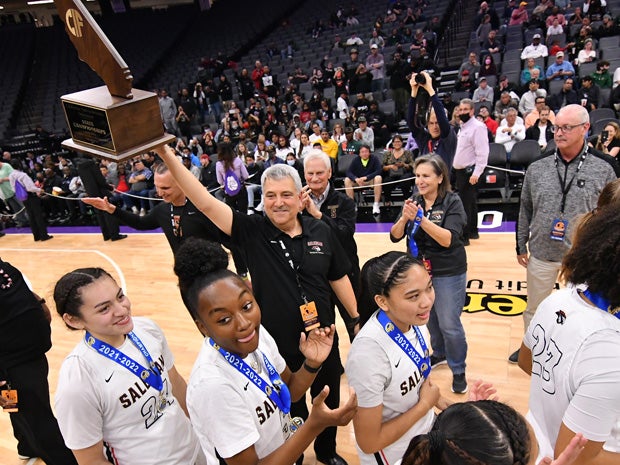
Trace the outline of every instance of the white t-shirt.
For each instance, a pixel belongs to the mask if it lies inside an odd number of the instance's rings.
[[[222,458],[229,458],[254,445],[258,458],[262,459],[282,445],[286,441],[282,429],[281,412],[271,400],[242,373],[230,365],[206,338],[193,368],[188,385],[187,402],[191,420],[204,451],[209,457],[209,451],[216,449]],[[260,337],[258,349],[244,359],[250,366],[253,361],[259,361],[260,370],[258,374],[270,385],[268,372],[264,364],[262,353],[280,374],[286,369],[286,363],[279,353],[274,340],[265,328],[261,326],[259,332]]]
[[[419,392],[423,379],[415,364],[391,338],[387,335],[378,321],[375,312],[353,341],[349,354],[345,370],[349,384],[354,388],[357,395],[359,408],[372,408],[382,404],[382,422],[385,422],[406,412],[419,402]],[[427,414],[416,423],[400,438],[394,443],[374,454],[364,454],[358,446],[361,465],[376,465],[380,459],[382,464],[393,464],[403,456],[411,439],[417,435],[427,433],[432,427],[435,417],[433,409],[430,409]],[[414,330],[410,329],[404,336],[412,343],[416,351],[421,354],[422,350]],[[425,340],[428,346],[428,339],[425,335]],[[426,329],[421,327],[424,334]]]
[[[187,417],[174,397],[168,372],[174,365],[174,359],[161,329],[152,320],[134,317],[134,331],[149,352],[158,369],[162,368],[167,405],[160,413],[157,409],[160,392],[144,383],[139,377],[114,361],[100,354],[82,340],[64,361],[59,373],[59,380],[55,398],[55,406],[59,425],[67,447],[74,450],[87,448],[103,440],[109,453],[121,464],[148,465],[159,463],[165,458],[166,464],[190,465],[195,463],[198,457],[202,457],[198,440]],[[119,350],[143,366],[147,366],[147,362],[137,347],[127,338]]]
[[[532,352],[533,359],[528,418],[533,427],[540,446],[539,460],[545,456],[553,457],[557,438],[562,422],[573,432],[581,432],[587,439],[598,442],[618,442],[618,438],[612,438],[612,429],[620,418],[620,351],[620,320],[611,315],[585,303],[579,296],[576,288],[568,288],[556,292],[544,300],[538,308],[524,337],[524,343]]]

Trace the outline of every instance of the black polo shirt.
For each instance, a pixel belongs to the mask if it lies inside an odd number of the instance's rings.
[[[350,267],[349,261],[337,238],[327,224],[313,218],[299,216],[302,226],[302,234],[292,238],[274,226],[266,216],[253,215],[249,216],[236,212],[233,217],[232,236],[232,243],[242,247],[245,252],[252,279],[253,290],[262,312],[262,323],[274,338],[282,355],[286,360],[299,358],[299,337],[304,328],[299,308],[303,301],[296,277],[308,300],[316,303],[321,327],[335,323],[335,313],[330,301],[330,281],[335,281],[346,275]],[[296,273],[291,266],[289,259],[293,261]]]

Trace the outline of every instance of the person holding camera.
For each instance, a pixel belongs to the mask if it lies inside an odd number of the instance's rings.
[[[421,156],[432,152],[441,156],[450,170],[457,145],[457,136],[448,119],[446,109],[434,90],[432,80],[426,71],[414,74],[410,78],[411,94],[407,116],[407,122],[420,151]],[[422,98],[427,102],[425,106],[429,112],[425,125],[419,118],[417,109],[423,105]],[[431,108],[428,109],[428,99],[430,99]]]
[[[615,158],[618,160],[617,156],[620,151],[620,125],[612,120],[605,127],[601,134],[597,137],[595,148],[603,153]]]

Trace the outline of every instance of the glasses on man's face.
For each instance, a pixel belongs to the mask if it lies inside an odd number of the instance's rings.
[[[582,126],[586,124],[586,122],[585,122],[573,125],[557,125],[552,128],[552,132],[556,133],[560,131],[566,134],[570,133],[571,132],[577,127]]]

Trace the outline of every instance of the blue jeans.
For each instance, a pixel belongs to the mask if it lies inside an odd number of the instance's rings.
[[[461,275],[441,277],[433,276],[432,280],[435,291],[435,302],[427,325],[431,336],[431,343],[434,355],[441,357],[445,356],[448,364],[453,374],[465,374],[467,347],[466,336],[460,318],[465,303],[466,293],[466,272]]]

